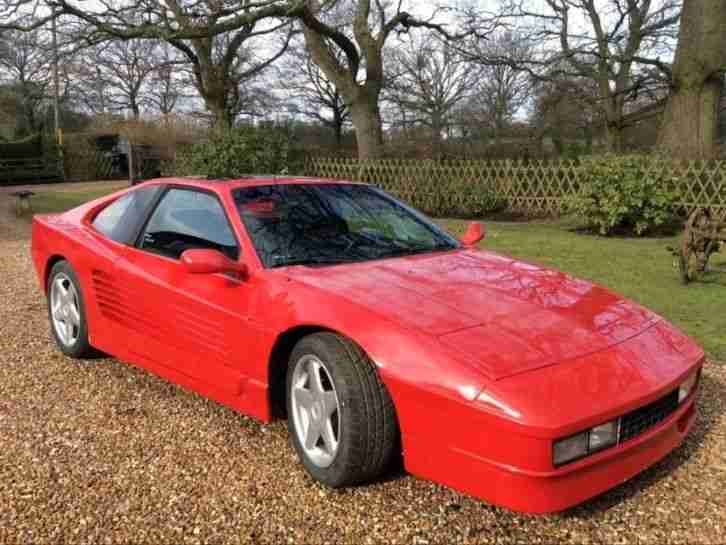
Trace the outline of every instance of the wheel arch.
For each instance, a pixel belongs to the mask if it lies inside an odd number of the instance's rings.
[[[270,353],[268,364],[268,381],[270,412],[272,418],[286,419],[286,376],[290,356],[296,344],[305,337],[317,333],[331,333],[347,339],[356,344],[370,357],[364,346],[354,338],[342,332],[326,326],[314,324],[305,324],[292,327],[279,334]],[[375,367],[382,381],[386,385],[376,365]]]
[[[54,254],[49,256],[46,262],[43,274],[43,287],[47,296],[48,293],[48,286],[51,272],[54,266],[58,263],[62,261],[69,261],[66,257],[60,254]]]
[[[296,344],[303,338],[315,333],[328,332],[342,335],[341,333],[324,326],[312,324],[308,325],[297,325],[279,334],[271,350],[268,365],[269,400],[272,418],[286,418],[286,402],[285,398],[286,376],[290,356]]]

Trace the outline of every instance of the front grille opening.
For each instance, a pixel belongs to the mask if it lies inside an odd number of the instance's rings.
[[[618,433],[616,442],[597,450],[593,450],[589,443],[589,435],[586,450],[583,454],[577,457],[555,465],[557,467],[572,463],[585,457],[614,447],[627,442],[639,436],[662,422],[678,410],[680,405],[679,400],[679,390],[676,389],[666,395],[647,405],[638,408],[624,415],[617,419],[618,427]],[[592,430],[586,430],[577,435],[589,434]],[[553,442],[553,462],[554,460],[554,446]]]
[[[621,417],[620,424],[620,429],[619,442],[622,443],[634,438],[666,419],[678,409],[678,388],[669,394],[645,406],[639,408]]]

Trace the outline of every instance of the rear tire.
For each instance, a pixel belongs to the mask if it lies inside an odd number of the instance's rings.
[[[78,359],[88,358],[96,355],[96,351],[89,343],[87,322],[84,299],[79,280],[74,270],[67,261],[59,261],[53,267],[50,273],[47,287],[48,297],[48,314],[52,334],[59,349],[67,356]]]
[[[372,362],[355,343],[337,334],[325,332],[311,335],[300,340],[291,354],[287,377],[287,393],[288,427],[292,443],[304,467],[313,478],[326,485],[335,488],[362,483],[379,477],[390,464],[398,445],[398,426],[393,403]]]

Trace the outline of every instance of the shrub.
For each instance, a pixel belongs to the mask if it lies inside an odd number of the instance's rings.
[[[494,193],[489,186],[473,181],[447,180],[432,184],[416,184],[404,189],[401,184],[375,183],[381,188],[397,196],[414,207],[434,217],[481,217],[502,210],[506,203]]]
[[[673,221],[677,197],[677,180],[667,177],[663,169],[658,168],[655,158],[636,155],[620,156],[606,155],[600,157],[583,159],[581,168],[586,169],[585,180],[577,194],[569,198],[567,203],[568,209],[588,227],[604,235],[619,233],[642,235],[648,234]]]
[[[178,151],[176,159],[171,169],[175,175],[194,175],[216,177],[235,177],[253,174],[300,174],[304,167],[304,155],[291,145],[290,139],[284,130],[244,127],[222,132],[216,132],[207,140],[199,142]]]
[[[95,144],[87,135],[81,134],[77,135],[65,135],[62,151],[63,155],[63,163],[66,180],[81,181],[95,180],[104,177],[103,174],[110,174],[110,168],[105,166],[110,164],[110,159],[104,162],[99,160],[99,156]]]
[[[42,135],[38,133],[26,137],[22,139],[5,143],[0,146],[0,158],[9,159],[17,159],[36,158],[43,155]]]
[[[454,179],[438,185],[434,194],[434,200],[437,216],[464,217],[481,217],[504,209],[505,203],[488,184],[466,179]]]
[[[431,216],[440,217],[480,217],[503,209],[506,203],[496,192],[492,183],[481,179],[476,173],[466,174],[459,161],[446,161],[424,160],[420,161],[400,160],[380,160],[382,161],[348,162],[339,162],[329,175],[361,181],[375,185]]]

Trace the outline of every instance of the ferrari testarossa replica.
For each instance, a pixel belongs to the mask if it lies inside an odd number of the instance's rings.
[[[473,222],[460,242],[417,212],[370,185],[320,180],[253,177],[235,180],[159,179],[101,198],[62,214],[34,217],[31,251],[42,289],[47,293],[51,331],[62,353],[79,359],[97,350],[146,369],[261,421],[287,416],[291,440],[304,467],[315,479],[334,488],[376,479],[401,452],[406,471],[513,510],[538,514],[566,509],[624,482],[665,456],[681,443],[695,421],[695,400],[704,354],[696,344],[656,314],[593,283],[474,247],[484,237],[483,226]]]

